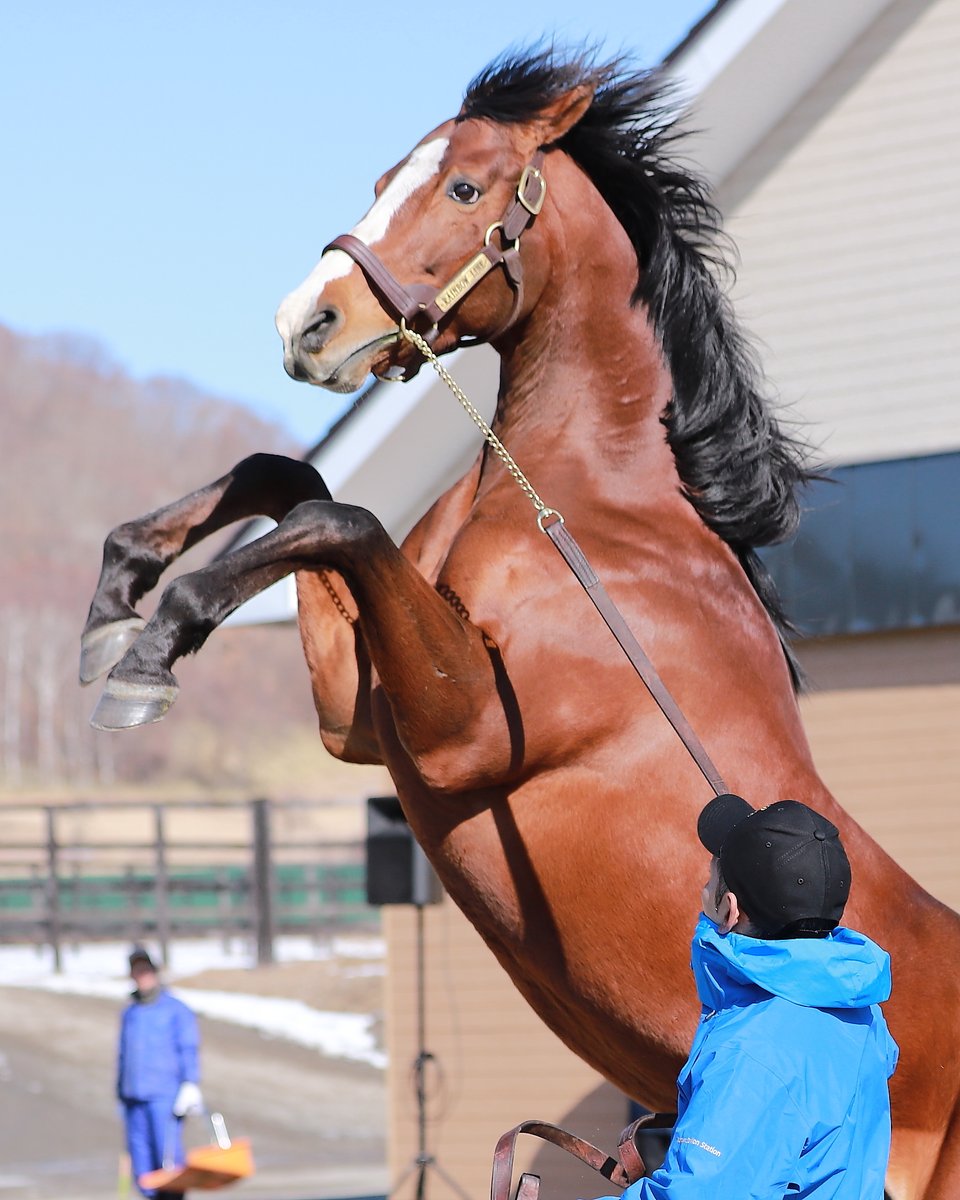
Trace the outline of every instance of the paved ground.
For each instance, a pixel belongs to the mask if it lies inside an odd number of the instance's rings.
[[[258,1169],[256,1176],[220,1194],[233,1200],[297,1200],[304,1198],[382,1194],[387,1190],[384,1156],[385,1101],[382,1072],[368,1066],[326,1058],[314,1051],[234,1026],[201,1018],[204,1090],[209,1106],[224,1111],[232,1135],[250,1137]],[[111,1001],[0,987],[0,1200],[100,1200],[117,1197],[122,1131],[113,1096],[116,1034],[120,1005]],[[196,1142],[211,1140],[197,1118]]]

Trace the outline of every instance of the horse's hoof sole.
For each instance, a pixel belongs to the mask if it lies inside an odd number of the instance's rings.
[[[116,665],[139,636],[145,625],[145,621],[140,616],[112,622],[93,630],[81,637],[81,647],[79,677],[82,685],[88,685],[108,672]]]
[[[108,680],[104,690],[90,719],[91,726],[97,730],[110,731],[131,728],[158,721],[164,716],[177,698],[179,688],[175,685],[168,685],[128,682],[121,680]]]

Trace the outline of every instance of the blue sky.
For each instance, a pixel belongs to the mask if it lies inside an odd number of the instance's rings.
[[[38,5],[0,1],[0,322],[26,333],[70,331],[94,337],[118,363],[139,377],[161,374],[186,377],[205,390],[244,403],[285,427],[306,447],[343,409],[343,399],[286,379],[272,318],[277,304],[311,269],[327,240],[353,226],[371,203],[373,182],[431,128],[455,112],[467,81],[503,49],[548,35],[568,44],[590,41],[611,54],[623,50],[652,65],[713,5],[708,0],[489,0],[473,5],[404,5],[376,0],[335,5],[286,0],[170,0],[162,6],[127,0],[54,0]]]

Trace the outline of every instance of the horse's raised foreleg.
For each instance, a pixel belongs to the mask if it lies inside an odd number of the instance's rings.
[[[308,499],[329,499],[329,492],[319,474],[307,463],[271,454],[256,454],[241,462],[220,479],[178,501],[141,518],[119,525],[105,540],[100,577],[81,638],[80,682],[88,685],[116,664],[142,631],[145,621],[136,613],[136,603],[156,585],[164,570],[189,548],[232,522],[262,515],[279,521],[297,504]]]
[[[367,510],[332,502],[311,501],[298,505],[271,532],[198,571],[178,577],[166,587],[156,613],[110,675],[93,720],[101,728],[122,728],[161,718],[175,698],[178,686],[171,669],[178,658],[199,648],[215,627],[242,603],[289,572],[334,569],[344,578],[357,605],[364,644],[390,707],[398,739],[425,778],[435,786],[461,789],[504,777],[520,761],[519,733],[507,682],[496,651],[478,628],[441,598]]]

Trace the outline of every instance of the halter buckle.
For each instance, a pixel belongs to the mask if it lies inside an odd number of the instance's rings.
[[[520,203],[532,217],[537,216],[541,210],[545,199],[546,191],[546,182],[539,167],[528,164],[523,169],[517,189],[517,196]],[[537,193],[533,198],[529,198],[526,193],[527,189],[531,182],[535,183],[538,189]]]

